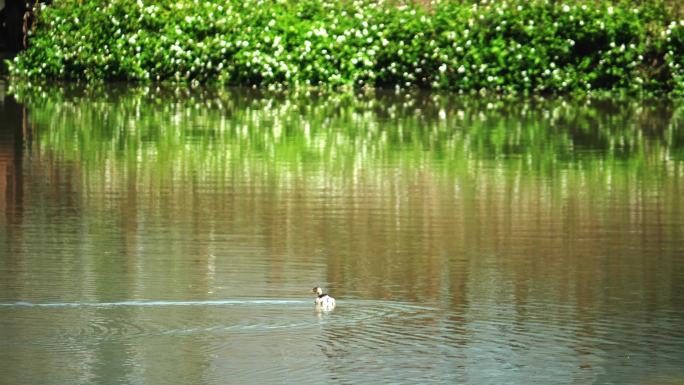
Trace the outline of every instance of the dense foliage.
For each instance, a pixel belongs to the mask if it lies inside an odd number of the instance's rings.
[[[658,0],[613,3],[578,0],[566,3],[549,0],[482,1],[475,3],[439,0],[424,4],[374,0],[341,1],[335,0],[116,0],[59,0],[39,13],[37,26],[29,48],[8,65],[13,77],[196,82],[218,81],[225,84],[283,86],[365,86],[416,87],[459,91],[534,92],[562,92],[604,90],[626,90],[632,92],[684,94],[684,22]]]

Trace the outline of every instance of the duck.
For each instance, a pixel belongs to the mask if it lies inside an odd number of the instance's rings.
[[[312,292],[316,294],[315,303],[317,309],[328,311],[332,310],[335,306],[335,299],[327,294],[322,292],[324,291],[319,287],[313,287]]]

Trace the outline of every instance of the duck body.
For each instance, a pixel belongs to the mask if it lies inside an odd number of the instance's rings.
[[[334,309],[335,305],[335,299],[322,291],[321,287],[315,287],[312,291],[316,294],[315,303],[317,309],[328,311]]]

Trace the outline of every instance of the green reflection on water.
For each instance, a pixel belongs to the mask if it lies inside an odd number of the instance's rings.
[[[329,94],[264,94],[257,91],[229,89],[190,90],[178,88],[124,87],[92,91],[72,87],[16,88],[12,91],[29,107],[31,120],[38,129],[36,137],[41,150],[59,153],[61,157],[78,161],[87,169],[98,169],[113,160],[145,165],[164,179],[191,172],[196,177],[226,173],[237,165],[246,175],[263,172],[291,175],[307,170],[318,170],[322,179],[380,170],[388,165],[412,168],[427,168],[441,174],[468,175],[477,161],[534,176],[552,176],[572,168],[605,183],[630,173],[639,173],[656,166],[655,177],[679,173],[684,154],[683,107],[666,101],[537,99],[533,100],[492,100],[433,94],[400,94],[376,92],[370,95]]]

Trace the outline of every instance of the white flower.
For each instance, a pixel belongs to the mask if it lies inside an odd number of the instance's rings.
[[[462,64],[457,70],[458,73],[461,74],[465,72],[466,70],[464,66]]]
[[[439,68],[439,71],[442,73],[446,72],[447,68],[446,64],[442,64]]]
[[[327,30],[323,27],[318,28],[320,29],[314,29],[313,33],[317,36],[327,37],[328,35]]]
[[[566,4],[564,4],[562,8],[563,12],[567,12],[566,13],[570,11],[570,7]]]

